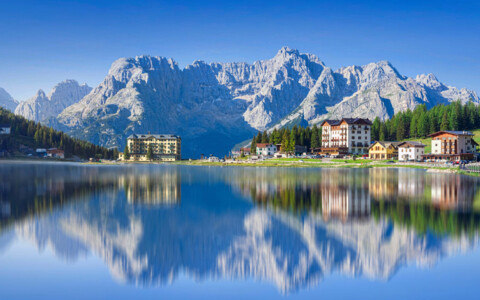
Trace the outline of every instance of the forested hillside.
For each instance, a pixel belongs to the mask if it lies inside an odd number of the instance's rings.
[[[373,121],[372,130],[372,140],[391,141],[400,141],[405,139],[420,138],[425,137],[432,133],[443,130],[471,130],[480,128],[480,107],[471,102],[463,104],[459,101],[446,105],[437,105],[428,110],[425,105],[418,105],[413,111],[409,110],[395,114],[393,118],[382,122],[378,117]]]
[[[428,111],[425,104],[419,105],[413,110],[409,110],[395,114],[392,119],[382,121],[378,117],[373,121],[372,130],[372,141],[400,141],[408,139],[418,139],[422,140],[430,134],[442,130],[472,130],[480,128],[480,107],[472,102],[468,102],[464,105],[459,100],[446,105],[442,104],[434,106]],[[252,138],[251,148],[255,148],[257,143],[267,143],[282,144],[283,148],[293,152],[294,145],[299,145],[306,146],[310,149],[320,147],[321,143],[321,129],[316,126],[309,127],[296,126],[290,128],[275,129],[269,133],[266,131],[260,132]]]
[[[4,150],[11,154],[19,153],[22,149],[27,153],[28,149],[45,148],[58,148],[64,150],[67,157],[77,156],[81,158],[86,159],[93,157],[108,159],[116,159],[118,156],[118,151],[105,148],[88,142],[73,138],[62,132],[40,124],[36,122],[27,120],[24,117],[18,116],[5,109],[0,108],[0,124],[9,124],[11,128],[11,135],[0,135],[0,150]]]

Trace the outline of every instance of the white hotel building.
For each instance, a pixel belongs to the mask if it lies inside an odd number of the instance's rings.
[[[321,152],[323,153],[336,155],[341,154],[368,154],[368,147],[370,146],[371,138],[371,121],[367,119],[357,118],[344,118],[340,120],[326,120],[322,122],[322,143]]]

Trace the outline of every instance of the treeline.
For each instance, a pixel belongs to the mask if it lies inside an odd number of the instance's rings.
[[[258,134],[252,138],[251,145],[251,153],[256,153],[256,146],[258,143],[262,143],[281,144],[284,151],[289,152],[293,152],[295,149],[295,145],[304,146],[308,149],[321,147],[321,128],[318,128],[315,124],[312,128],[308,127],[304,127],[296,125],[290,129],[288,128],[283,128],[279,130],[275,129],[270,133],[266,131],[262,132],[258,132]]]
[[[470,130],[480,128],[480,107],[470,101],[464,104],[459,100],[446,105],[440,104],[435,106],[428,110],[426,104],[418,105],[413,111],[409,109],[404,112],[397,113],[390,119],[382,121],[377,117],[373,122],[371,130],[372,135],[371,137],[372,141],[399,141],[411,138],[422,138],[437,131],[450,130]],[[293,152],[295,145],[307,146],[308,149],[321,147],[321,129],[316,126],[311,127],[304,127],[295,125],[292,129],[284,128],[279,130],[275,129],[269,134],[267,131],[261,132],[254,136],[251,142],[251,151],[253,154],[256,150],[256,144],[261,143],[266,143],[281,144],[283,149],[288,152]]]
[[[66,157],[77,156],[81,158],[86,159],[93,157],[107,159],[116,159],[118,156],[118,151],[105,148],[79,139],[73,138],[62,132],[29,120],[14,114],[5,109],[0,108],[0,124],[9,124],[11,128],[11,135],[1,137],[1,142],[0,149],[7,150],[18,150],[19,143],[32,148],[58,148],[64,150]]]
[[[372,141],[376,140],[385,141],[399,141],[410,138],[421,138],[438,131],[449,130],[470,130],[480,128],[480,107],[470,101],[463,105],[459,100],[446,105],[441,104],[435,106],[428,110],[425,104],[418,105],[413,111],[409,110],[395,114],[390,120],[381,121],[378,117],[373,121],[372,130]]]

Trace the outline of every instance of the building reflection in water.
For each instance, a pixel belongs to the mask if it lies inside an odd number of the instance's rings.
[[[322,208],[322,216],[326,221],[332,218],[337,218],[343,221],[354,218],[359,219],[365,218],[370,215],[371,205],[371,199],[368,186],[368,177],[354,174],[348,170],[335,169],[329,171],[322,179],[321,186]]]
[[[470,211],[472,207],[476,194],[479,192],[478,185],[475,178],[471,177],[440,174],[431,174],[431,202],[436,208],[450,210],[448,209],[453,209],[461,211]]]
[[[479,199],[478,179],[451,174],[437,174],[405,169],[330,169],[204,168],[174,166],[134,167],[43,167],[26,166],[19,176],[9,172],[20,168],[15,166],[0,173],[1,182],[0,201],[3,219],[8,219],[18,236],[36,243],[40,249],[49,244],[60,257],[78,258],[80,253],[93,253],[102,259],[115,277],[139,286],[167,285],[183,274],[200,281],[206,278],[223,279],[255,279],[274,283],[283,293],[313,286],[332,273],[382,279],[388,279],[404,265],[434,266],[440,259],[459,251],[466,251],[477,245],[480,219],[472,204]],[[150,204],[168,204],[177,203],[174,209],[151,209]]]
[[[324,220],[339,219],[344,222],[348,220],[369,218],[373,204],[377,207],[383,203],[392,203],[398,210],[402,206],[406,211],[410,207],[412,213],[417,207],[422,206],[431,211],[440,210],[452,210],[466,212],[472,212],[474,200],[480,201],[480,190],[478,186],[478,179],[456,174],[434,173],[408,169],[401,169],[378,168],[374,169],[358,169],[353,171],[348,169],[325,169],[320,172],[304,174],[285,170],[273,173],[264,169],[258,170],[252,175],[232,179],[233,183],[240,186],[243,194],[251,196],[255,203],[262,206],[279,207],[290,211],[316,213],[320,212]]]
[[[124,187],[128,202],[134,204],[162,205],[179,204],[181,200],[181,190],[180,175],[178,171],[171,170],[173,172],[166,172],[150,174],[123,174],[119,176],[118,181],[120,187]]]

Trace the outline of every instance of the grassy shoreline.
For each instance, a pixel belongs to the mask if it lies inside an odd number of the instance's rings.
[[[173,162],[170,164],[184,165],[207,166],[219,166],[262,167],[280,167],[303,168],[410,168],[432,170],[440,170],[454,172],[460,171],[458,167],[447,167],[424,165],[400,164],[402,163],[387,164],[386,161],[367,161],[365,162],[361,160],[343,162],[343,160],[339,160],[331,162],[313,161],[297,159],[273,159],[269,160],[252,162],[218,162],[196,161],[181,161]],[[467,172],[463,171],[464,174],[470,174]]]
[[[91,162],[87,161],[83,162],[54,159],[40,159],[18,158],[11,158],[9,159],[0,159],[0,162],[5,161],[19,161],[42,162],[77,163],[88,165],[124,165],[135,164],[139,165],[156,164],[184,165],[197,166],[218,166],[247,167],[276,167],[299,168],[407,168],[431,170],[441,171],[473,176],[480,177],[480,174],[461,170],[457,167],[446,167],[427,165],[418,165],[397,163],[388,164],[384,161],[358,160],[357,161],[336,159],[329,162],[324,162],[320,160],[300,159],[273,159],[262,161],[248,162],[250,161],[222,162],[212,162],[196,160],[191,161],[185,160],[172,162],[168,162],[152,161],[154,162],[141,161],[119,162],[111,161]]]

